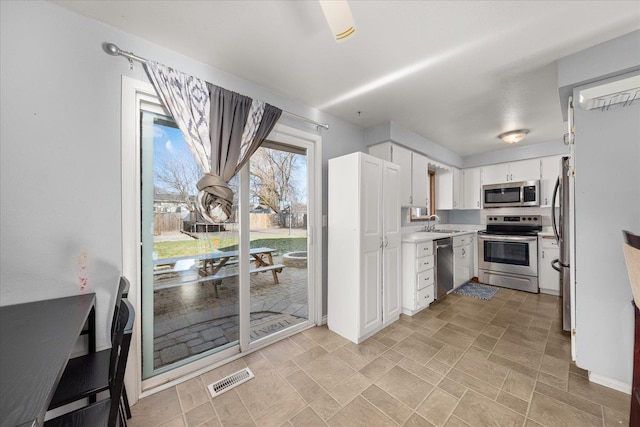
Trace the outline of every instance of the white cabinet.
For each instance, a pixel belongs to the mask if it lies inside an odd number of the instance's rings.
[[[481,209],[481,168],[470,168],[462,170],[463,176],[463,209]]]
[[[540,159],[528,159],[530,160],[517,161],[509,163],[505,163],[489,165],[482,167],[482,185],[521,181],[540,180]]]
[[[429,159],[425,156],[412,152],[412,191],[411,206],[429,208],[430,204],[430,191],[428,167]]]
[[[559,255],[559,248],[554,236],[543,235],[538,237],[538,246],[539,250],[538,261],[538,277],[540,292],[541,293],[556,295],[560,295],[560,276],[558,272],[552,268],[551,264],[553,260],[558,259]]]
[[[453,182],[453,209],[463,209],[464,201],[464,197],[463,199],[464,192],[463,171],[456,168],[452,168]]]
[[[560,164],[562,156],[554,156],[550,157],[545,157],[541,159],[540,197],[540,207],[549,207],[551,206],[554,187],[560,171]]]
[[[401,167],[401,181],[400,196],[401,206],[406,207],[412,206],[417,207],[429,207],[430,193],[428,166],[429,159],[425,156],[414,152],[401,146],[388,142],[377,144],[369,147],[369,154],[376,157],[396,164]]]
[[[454,289],[462,285],[472,279],[474,275],[474,265],[473,234],[453,236],[454,270],[453,281]]]
[[[462,180],[463,172],[459,169],[452,167],[449,169],[438,168],[435,173],[436,189],[436,209],[442,210],[463,209],[463,184]]]
[[[424,242],[402,242],[402,313],[411,316],[429,306],[430,303],[434,301],[435,266],[434,245],[433,241],[428,241]]]
[[[356,343],[360,342],[399,318],[401,307],[401,284],[400,167],[364,153],[354,153],[329,160],[328,184],[328,325],[331,330]]]

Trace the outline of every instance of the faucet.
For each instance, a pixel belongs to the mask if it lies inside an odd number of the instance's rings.
[[[435,230],[435,221],[436,221],[440,219],[438,215],[434,214],[433,214],[428,217],[427,218],[428,223],[425,227],[425,230],[423,231],[431,231]],[[431,225],[431,221],[434,221],[433,225],[432,223]]]

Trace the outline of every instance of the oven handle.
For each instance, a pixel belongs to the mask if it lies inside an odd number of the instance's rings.
[[[530,242],[537,241],[537,236],[516,236],[510,235],[512,236],[492,235],[483,235],[478,237],[481,239],[486,240],[514,241],[523,241]]]

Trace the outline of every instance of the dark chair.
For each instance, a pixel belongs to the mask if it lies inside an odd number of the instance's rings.
[[[124,378],[135,315],[133,307],[125,298],[121,303],[114,334],[115,338],[110,352],[115,356],[111,359],[108,373],[109,391],[110,396],[105,399],[60,416],[45,422],[46,427],[90,426],[95,427],[113,427],[126,425],[126,421],[120,409],[120,401],[123,388]]]
[[[80,356],[69,360],[48,409],[50,410],[82,399],[89,398],[91,403],[95,402],[97,393],[109,390],[109,371],[114,359],[117,355],[109,348],[104,350]],[[129,281],[121,276],[116,297],[111,327],[111,339],[113,348],[121,303],[129,288]],[[129,406],[125,390],[122,399],[127,418],[131,418]]]
[[[636,426],[640,425],[640,309],[640,236],[634,234],[628,231],[623,231],[623,235],[625,243],[623,249],[628,273],[634,299],[635,325],[634,340],[634,349],[631,402],[630,417],[630,426]]]

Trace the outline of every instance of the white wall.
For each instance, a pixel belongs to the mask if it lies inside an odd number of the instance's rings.
[[[50,2],[36,1],[1,1],[0,6],[1,97],[0,138],[0,207],[0,304],[5,305],[80,293],[78,255],[88,254],[87,276],[89,284],[84,291],[97,291],[98,347],[105,347],[112,295],[115,291],[122,266],[121,217],[120,108],[121,74],[148,81],[140,63],[131,72],[125,58],[108,56],[101,48],[102,42],[112,42],[141,56],[157,60],[221,86],[265,101],[291,112],[328,123],[331,129],[323,132],[323,213],[327,213],[326,170],[328,158],[355,151],[365,151],[363,130],[310,108],[283,98],[255,85],[138,38],[66,10]],[[285,124],[311,131],[316,128],[285,118]],[[326,302],[326,263],[323,287]],[[326,229],[324,251],[326,256]]]

